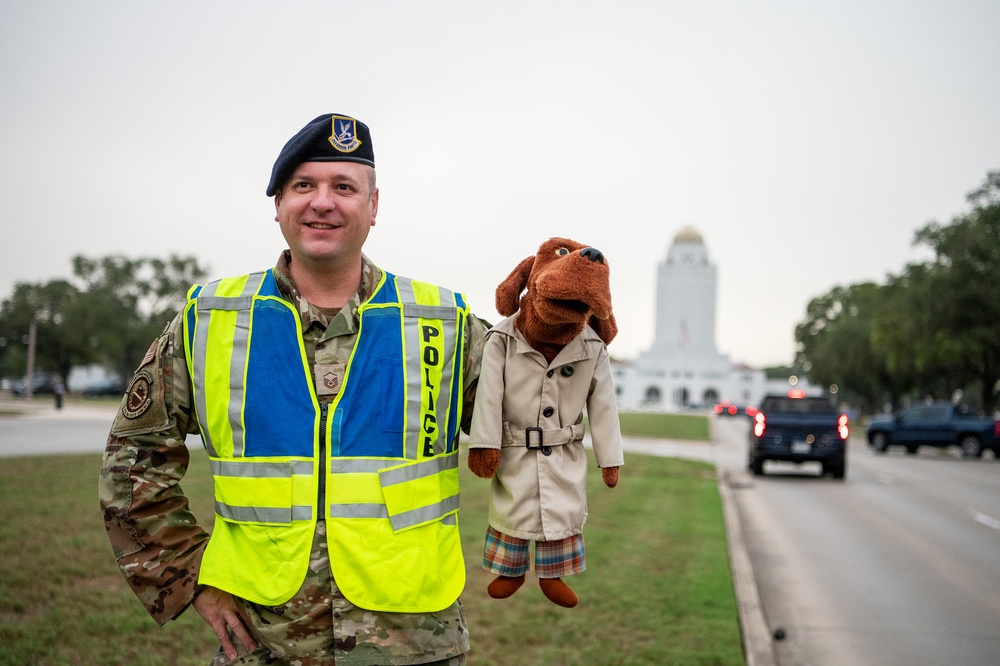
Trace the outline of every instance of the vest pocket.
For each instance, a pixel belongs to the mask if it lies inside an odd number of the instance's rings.
[[[231,523],[271,525],[289,525],[295,520],[310,520],[312,516],[312,503],[295,504],[294,495],[299,494],[304,501],[309,497],[306,487],[295,493],[293,486],[293,469],[295,462],[249,462],[244,460],[238,462],[212,461],[215,498],[215,511],[218,516]]]
[[[459,480],[456,454],[450,454],[414,463],[409,463],[380,470],[379,476],[389,520],[394,532],[401,532],[442,520],[457,513],[459,506]]]

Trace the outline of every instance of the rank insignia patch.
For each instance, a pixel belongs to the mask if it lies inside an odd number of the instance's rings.
[[[334,115],[332,118],[332,133],[329,138],[330,144],[337,150],[341,152],[348,153],[354,152],[361,145],[361,141],[357,137],[356,120],[352,118]]]
[[[152,377],[147,371],[140,371],[135,375],[127,388],[125,398],[122,404],[122,414],[129,419],[136,419],[148,410],[152,402]]]

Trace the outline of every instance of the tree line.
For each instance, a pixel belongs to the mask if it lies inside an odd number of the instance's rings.
[[[26,372],[29,336],[33,327],[35,340],[35,371],[56,374],[65,385],[71,369],[76,366],[99,365],[122,378],[130,377],[152,342],[184,303],[187,289],[208,274],[194,258],[171,255],[167,260],[150,257],[131,259],[117,254],[95,259],[80,255],[72,259],[73,280],[57,279],[42,283],[16,283],[12,295],[0,303],[0,377],[21,378]]]
[[[934,255],[926,261],[910,264],[897,274],[890,274],[883,284],[869,282],[837,287],[809,302],[804,319],[796,326],[796,364],[814,384],[840,386],[843,399],[858,405],[866,414],[882,411],[886,405],[894,409],[907,402],[929,398],[960,401],[987,414],[995,413],[1000,395],[1000,171],[989,172],[983,185],[967,195],[969,209],[946,224],[931,221],[917,231],[912,244],[929,248]]]

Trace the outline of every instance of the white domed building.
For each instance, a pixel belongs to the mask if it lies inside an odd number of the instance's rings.
[[[765,391],[765,372],[742,365],[735,365],[716,349],[715,336],[717,282],[715,265],[710,262],[703,237],[690,225],[678,231],[657,273],[655,333],[652,347],[633,361],[617,361],[613,369],[619,408],[670,411],[691,407],[710,407],[724,399],[741,406],[753,404]]]

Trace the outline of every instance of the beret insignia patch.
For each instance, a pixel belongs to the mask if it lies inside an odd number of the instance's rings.
[[[136,419],[148,410],[152,402],[152,376],[146,371],[140,371],[132,379],[126,391],[125,399],[122,404],[122,414],[129,419]]]
[[[352,118],[334,115],[332,118],[332,133],[329,138],[330,144],[337,150],[341,152],[348,153],[354,152],[361,145],[361,141],[357,137],[356,120]]]

